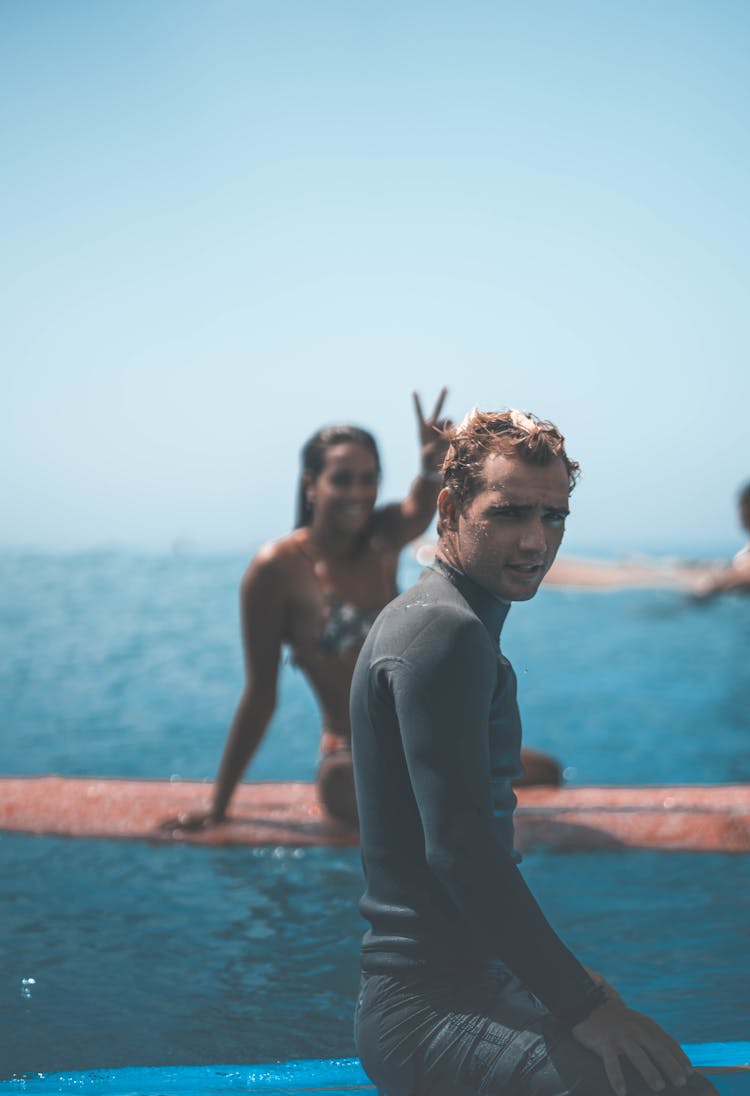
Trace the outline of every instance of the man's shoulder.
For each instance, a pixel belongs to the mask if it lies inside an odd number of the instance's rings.
[[[478,621],[476,614],[453,583],[438,571],[427,566],[416,582],[396,597],[384,610],[384,615],[389,613],[395,616],[416,609],[428,611],[435,615],[445,615],[446,619],[453,618],[460,619],[464,617]]]
[[[491,646],[486,629],[474,611],[451,582],[439,573],[427,569],[416,583],[396,597],[381,613],[371,636],[371,656],[383,658],[405,656],[423,658],[426,653],[438,660],[443,654],[455,657],[457,648],[466,653],[469,648]]]

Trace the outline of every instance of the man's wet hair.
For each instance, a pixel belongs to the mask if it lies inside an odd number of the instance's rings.
[[[570,459],[565,450],[565,437],[553,423],[538,418],[530,413],[512,409],[500,412],[484,412],[475,407],[450,432],[450,443],[442,467],[443,485],[450,488],[460,509],[464,509],[482,487],[485,461],[490,454],[498,454],[517,457],[531,464],[546,466],[558,459],[562,460],[567,471],[569,490],[573,489],[580,475],[579,463]]]
[[[311,524],[312,518],[312,508],[307,498],[306,477],[314,481],[323,470],[328,449],[339,444],[353,443],[358,444],[369,450],[374,455],[378,477],[382,474],[378,448],[374,436],[368,431],[360,427],[348,424],[338,424],[324,427],[314,433],[307,441],[301,451],[301,471],[298,484],[295,529]]]

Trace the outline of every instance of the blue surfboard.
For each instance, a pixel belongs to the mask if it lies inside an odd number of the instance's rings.
[[[356,1058],[291,1061],[264,1065],[232,1065],[165,1067],[129,1067],[107,1070],[28,1074],[0,1082],[0,1096],[22,1093],[32,1096],[141,1096],[228,1096],[239,1093],[269,1096],[301,1096],[314,1093],[339,1096],[377,1091]],[[722,1096],[750,1096],[750,1042],[714,1042],[697,1044],[684,1044],[684,1049],[697,1069],[711,1077]]]

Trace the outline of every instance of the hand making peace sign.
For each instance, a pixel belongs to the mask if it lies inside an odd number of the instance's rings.
[[[439,419],[448,388],[442,386],[431,415],[425,419],[419,395],[416,391],[412,392],[417,417],[421,459],[421,466],[423,474],[430,478],[438,476],[449,442],[448,431],[452,425],[450,419]]]

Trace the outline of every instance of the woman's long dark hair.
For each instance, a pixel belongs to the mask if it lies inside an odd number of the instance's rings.
[[[371,451],[375,459],[378,477],[381,471],[379,454],[376,441],[371,433],[362,428],[345,424],[325,427],[319,430],[308,439],[301,452],[301,471],[298,486],[295,528],[299,528],[310,524],[312,519],[312,508],[307,498],[305,476],[315,481],[324,467],[327,450],[333,446],[345,443],[355,443],[363,446]]]

